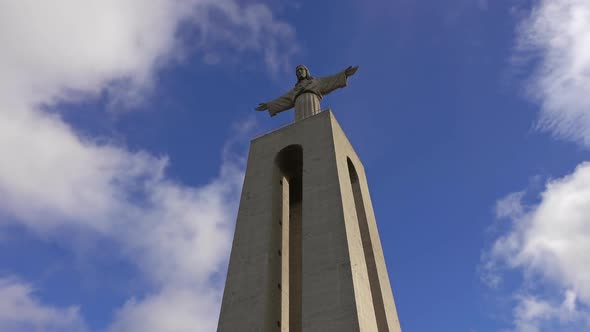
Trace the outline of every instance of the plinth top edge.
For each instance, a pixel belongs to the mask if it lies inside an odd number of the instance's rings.
[[[253,142],[254,141],[276,132],[282,129],[289,127],[289,126],[298,125],[304,122],[317,116],[319,116],[327,112],[330,116],[334,117],[334,114],[330,107],[322,110],[318,113],[300,120],[299,121],[291,122],[279,126],[270,130],[254,136],[251,141]]]

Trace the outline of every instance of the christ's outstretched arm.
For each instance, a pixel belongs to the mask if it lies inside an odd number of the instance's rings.
[[[256,111],[261,111],[268,110],[270,116],[274,116],[279,113],[290,109],[294,107],[294,95],[292,91],[289,92],[271,101],[260,103],[258,107],[256,107]]]
[[[347,78],[355,74],[358,69],[358,66],[350,66],[342,71],[336,74],[329,76],[323,77],[318,79],[320,83],[320,92],[322,96],[328,94],[336,89],[345,87],[347,84]]]

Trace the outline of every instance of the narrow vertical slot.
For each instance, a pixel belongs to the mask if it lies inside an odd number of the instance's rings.
[[[282,261],[281,277],[282,283],[281,317],[284,322],[281,326],[281,332],[300,332],[302,328],[301,318],[302,314],[302,209],[303,205],[302,192],[302,184],[303,154],[301,146],[292,145],[285,148],[279,152],[276,161],[282,177],[282,235],[281,261]]]
[[[290,282],[289,286],[290,302],[290,332],[297,332],[301,331],[302,302],[302,183],[301,174],[298,174],[291,179],[289,210],[289,250],[290,254],[289,259],[289,275]]]
[[[389,328],[387,322],[385,310],[376,264],[368,223],[358,175],[354,166],[349,158],[347,158],[348,167],[352,189],[355,206],[361,235],[363,250],[367,267],[368,274],[373,304],[379,332],[388,332]]]

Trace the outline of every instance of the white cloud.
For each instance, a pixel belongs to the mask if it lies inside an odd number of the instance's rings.
[[[542,300],[530,295],[525,295],[517,296],[518,303],[514,310],[515,324],[516,331],[525,332],[552,331],[552,327],[547,324],[555,324],[555,320],[563,328],[568,325],[580,326],[580,320],[583,325],[583,313],[579,312],[576,307],[576,297],[575,293],[567,290],[561,303]]]
[[[122,255],[138,266],[151,288],[145,297],[130,300],[119,310],[111,331],[193,331],[201,325],[203,331],[210,331],[216,323],[221,285],[211,285],[211,277],[224,271],[233,229],[233,221],[242,180],[242,162],[230,153],[224,152],[220,174],[204,186],[195,189],[173,181],[166,176],[167,158],[155,156],[143,151],[131,151],[112,142],[81,136],[55,112],[45,112],[58,102],[90,97],[108,90],[111,99],[121,98],[120,91],[137,92],[150,87],[159,68],[172,60],[180,47],[177,30],[182,21],[196,25],[202,34],[198,42],[204,52],[212,52],[219,43],[237,52],[251,52],[263,57],[271,73],[286,64],[294,49],[294,30],[288,25],[276,19],[265,5],[241,4],[231,0],[155,0],[147,2],[140,0],[64,0],[48,2],[0,0],[0,54],[0,213],[12,217],[0,223],[17,222],[45,238],[56,238],[70,242],[72,250],[76,249],[76,239],[63,237],[64,230],[110,238],[120,246]],[[59,309],[46,308],[32,298],[29,286],[4,284],[28,305],[12,309],[23,310],[8,318],[0,315],[0,326],[10,326],[12,317],[26,317],[28,311],[49,317],[37,331],[53,331],[53,324],[61,324],[58,314],[73,324],[82,320],[75,308]],[[226,19],[221,21],[208,18],[212,11]],[[18,327],[0,329],[4,331],[20,331]],[[55,327],[60,331],[73,329]]]
[[[176,289],[166,289],[142,301],[129,300],[118,313],[119,317],[111,327],[108,332],[122,332],[133,331],[152,332],[171,331],[204,332],[215,331],[217,326],[216,318],[219,313],[218,305],[210,305],[218,302],[218,293],[211,290],[196,290],[188,288],[180,288]]]
[[[226,18],[226,24],[221,25],[199,15],[199,19],[212,25],[202,30],[203,44],[208,51],[207,43],[215,45],[219,42],[230,45],[235,50],[259,50],[270,72],[274,74],[286,70],[291,70],[290,57],[299,52],[299,47],[295,41],[295,28],[274,18],[273,14],[267,6],[255,3],[247,6],[231,0],[209,0],[211,5],[207,9],[213,13],[222,13]],[[219,61],[219,54],[215,52],[205,53],[205,61],[214,63]]]
[[[34,298],[32,286],[13,279],[4,278],[0,278],[0,331],[21,332],[35,331],[56,332],[64,331],[79,332],[85,332],[86,328],[79,314],[78,308],[74,307],[64,308],[57,308],[43,304]]]
[[[536,204],[524,205],[525,192],[512,193],[496,203],[496,217],[510,220],[506,232],[495,240],[491,249],[482,255],[481,273],[483,282],[496,288],[513,271],[523,280],[514,292],[513,326],[516,331],[528,332],[564,330],[578,331],[590,329],[590,252],[590,163],[581,163],[573,173],[561,178],[548,181]],[[533,64],[534,72],[528,83],[529,94],[542,105],[538,127],[550,132],[557,138],[570,140],[590,148],[590,2],[583,0],[540,0],[534,4],[533,12],[522,21],[518,31],[519,38],[518,51],[522,54],[533,55],[535,60]]]
[[[3,24],[0,33],[0,44],[2,49],[0,91],[3,100],[11,99],[17,102],[47,103],[59,98],[72,97],[73,92],[95,93],[106,88],[115,81],[125,81],[128,89],[148,86],[156,68],[175,56],[174,52],[180,48],[177,31],[180,22],[189,22],[200,31],[199,39],[187,41],[198,45],[206,51],[222,44],[241,54],[247,51],[262,56],[271,72],[286,69],[289,59],[297,50],[294,28],[288,24],[276,19],[268,7],[261,4],[239,4],[234,0],[154,0],[147,2],[140,0],[62,0],[49,2],[0,0],[0,20]],[[217,15],[217,19],[210,18],[210,13]]]
[[[590,2],[586,0],[542,0],[535,8],[529,18],[523,21],[519,30],[519,50],[534,55],[539,62],[528,88],[530,95],[542,104],[539,124],[540,128],[550,131],[557,137],[577,142],[590,148]]]
[[[521,271],[525,278],[522,290],[516,298],[515,325],[518,331],[542,331],[540,322],[558,319],[563,326],[570,324],[580,324],[580,320],[590,322],[590,253],[590,198],[590,163],[583,163],[571,174],[562,178],[549,181],[540,197],[540,201],[537,205],[525,206],[521,204],[522,193],[511,194],[499,201],[499,206],[509,200],[511,209],[498,209],[498,217],[508,218],[512,221],[508,232],[497,239],[489,253],[485,255],[484,264],[487,273],[493,273],[498,278],[503,266]],[[541,291],[534,286],[541,285],[545,288],[557,288],[559,295]],[[484,279],[490,279],[490,275],[484,275]]]

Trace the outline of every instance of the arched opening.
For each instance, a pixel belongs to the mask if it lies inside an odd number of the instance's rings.
[[[287,325],[283,324],[283,331],[296,332],[301,332],[302,300],[302,209],[303,205],[302,194],[303,148],[299,145],[291,145],[278,152],[275,162],[279,172],[279,180],[277,184],[282,197],[278,201],[281,205],[279,209],[281,216],[279,222],[281,226],[281,247],[278,253],[281,257],[282,266],[281,271],[281,316],[283,321],[288,321]]]
[[[366,212],[362,195],[362,191],[358,174],[350,158],[347,158],[347,162],[356,211],[359,228],[361,235],[362,245],[366,263],[375,314],[377,322],[378,332],[388,332],[389,330],[386,317],[385,310],[376,264],[369,228]]]

